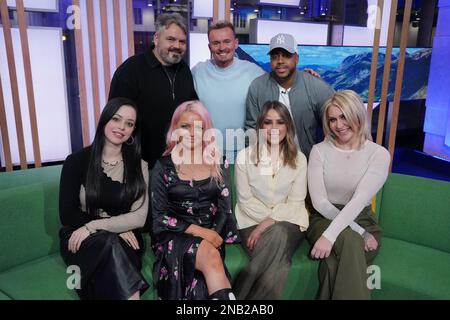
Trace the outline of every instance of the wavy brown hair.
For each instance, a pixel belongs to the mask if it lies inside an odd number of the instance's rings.
[[[257,137],[256,165],[258,165],[260,160],[260,149],[261,143],[267,143],[267,141],[260,141],[260,130],[263,130],[264,120],[270,110],[275,110],[282,119],[287,127],[286,136],[280,143],[280,156],[282,156],[284,166],[288,165],[292,168],[295,169],[297,165],[297,156],[298,150],[295,141],[295,129],[294,125],[293,120],[289,111],[285,105],[278,101],[267,101],[263,106],[256,123]]]

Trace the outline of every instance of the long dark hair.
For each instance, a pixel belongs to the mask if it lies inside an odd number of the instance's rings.
[[[103,110],[98,123],[93,143],[91,145],[91,150],[85,185],[86,203],[86,209],[89,214],[98,215],[99,211],[100,195],[101,191],[100,184],[100,178],[103,172],[102,165],[102,154],[105,143],[105,136],[104,131],[107,124],[121,107],[125,105],[133,108],[136,112],[136,117],[135,128],[130,139],[135,141],[132,143],[123,143],[121,149],[124,168],[123,178],[124,186],[119,197],[120,201],[123,205],[123,208],[128,208],[139,198],[146,195],[146,184],[142,173],[141,158],[140,118],[139,120],[137,107],[134,102],[126,98],[118,98],[110,99]]]
[[[283,165],[288,165],[295,170],[297,164],[296,160],[298,151],[295,141],[295,129],[294,125],[293,120],[289,111],[285,105],[278,101],[267,101],[263,106],[257,120],[256,127],[257,132],[263,128],[265,118],[268,112],[273,109],[277,112],[284,122],[287,128],[286,136],[284,140],[280,143],[280,153],[283,157]],[[260,141],[260,136],[258,133],[257,137],[256,160],[256,165],[258,165],[260,158],[260,147],[261,143],[267,144],[267,141]]]

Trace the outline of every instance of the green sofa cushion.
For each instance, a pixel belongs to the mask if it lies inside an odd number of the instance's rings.
[[[381,213],[379,219],[380,225],[383,227],[385,236],[406,241],[425,246],[445,251],[450,253],[450,183],[447,182],[391,173],[383,189],[380,207]]]
[[[449,275],[450,267],[450,254],[445,252],[399,240],[383,237],[379,254],[373,263],[380,266],[381,274],[381,290],[374,289],[372,295],[374,299],[450,299],[450,279]]]
[[[12,300],[10,297],[5,294],[1,292],[0,293],[0,301],[8,300]]]
[[[14,188],[4,189],[0,191],[0,202],[1,206],[0,221],[2,228],[0,235],[0,272],[20,264],[45,256],[58,250],[58,232],[59,226],[58,209],[58,193],[59,183],[50,180],[49,182],[26,185]]]
[[[249,260],[244,250],[240,244],[231,244],[225,246],[225,264],[233,280],[235,280],[241,270],[248,264]]]
[[[62,259],[59,254],[54,254],[49,256],[26,263],[2,273],[0,273],[0,290],[13,299],[38,300],[65,300],[78,299],[77,293],[67,288],[66,284],[69,274],[66,273],[66,267]]]
[[[299,248],[294,255],[291,267],[283,294],[283,299],[288,300],[310,300],[315,298],[318,288],[318,270],[319,262],[311,259],[310,260],[309,253],[311,248],[307,240],[303,240],[303,241]]]
[[[59,183],[62,165],[56,165],[58,166],[53,166],[38,168],[8,172],[0,173],[0,190],[15,187],[42,182],[54,181]]]

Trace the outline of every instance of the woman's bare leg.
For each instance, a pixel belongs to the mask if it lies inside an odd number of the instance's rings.
[[[212,244],[205,240],[200,243],[197,253],[196,258],[195,268],[203,273],[205,278],[209,295],[221,289],[227,288],[231,288],[231,285],[226,275],[221,256],[219,252]]]

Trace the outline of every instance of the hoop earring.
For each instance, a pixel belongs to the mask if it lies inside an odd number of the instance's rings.
[[[131,145],[134,144],[135,138],[134,140],[134,136],[130,136],[130,138],[125,142],[127,145]],[[131,143],[130,141],[131,138]]]

